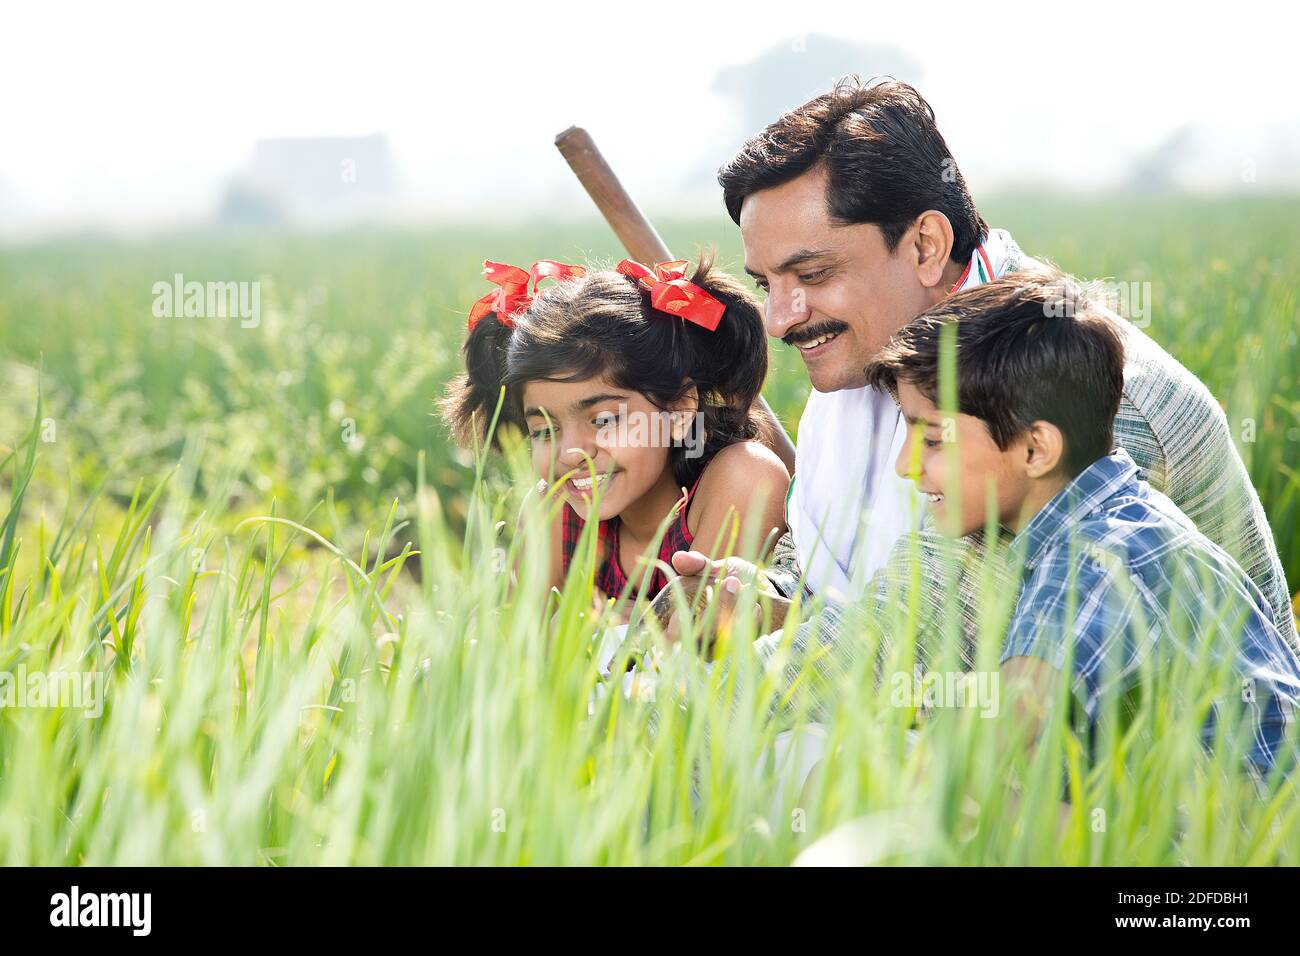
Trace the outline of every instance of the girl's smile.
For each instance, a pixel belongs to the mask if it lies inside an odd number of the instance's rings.
[[[597,474],[594,478],[589,474],[572,476],[565,484],[565,492],[570,498],[589,502],[597,491],[601,497],[605,497],[618,474],[616,470],[609,474]]]

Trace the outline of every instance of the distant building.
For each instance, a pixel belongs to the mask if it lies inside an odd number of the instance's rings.
[[[279,138],[257,140],[249,162],[229,183],[218,214],[223,221],[233,223],[287,222],[301,224],[331,224],[378,216],[391,209],[399,193],[396,168],[386,135],[379,134],[357,137]]]

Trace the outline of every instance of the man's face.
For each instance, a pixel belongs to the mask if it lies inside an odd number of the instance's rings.
[[[747,270],[766,293],[765,323],[768,334],[799,348],[815,390],[826,392],[865,386],[864,368],[894,333],[931,304],[936,295],[918,279],[910,229],[893,253],[887,249],[881,229],[873,224],[833,225],[826,201],[827,172],[820,165],[786,183],[750,194],[745,200],[739,217]]]
[[[954,537],[968,535],[984,527],[991,499],[999,524],[1018,530],[1033,483],[1024,466],[1026,446],[1019,440],[1000,450],[982,420],[966,414],[947,417],[916,386],[901,381],[898,386],[899,404],[913,434],[912,440],[905,443],[896,461],[896,472],[902,477],[915,480],[920,491],[928,495],[937,528]],[[956,510],[952,507],[954,495],[959,499]]]

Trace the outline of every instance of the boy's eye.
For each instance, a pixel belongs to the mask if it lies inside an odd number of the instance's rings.
[[[530,431],[530,439],[534,441],[542,441],[547,440],[553,437],[553,429],[549,426],[541,426]]]
[[[593,418],[593,423],[597,428],[609,427],[617,424],[618,420],[618,415],[614,413],[603,413]]]
[[[923,437],[922,441],[924,446],[928,448],[937,448],[942,444],[941,440],[929,438],[930,437]]]

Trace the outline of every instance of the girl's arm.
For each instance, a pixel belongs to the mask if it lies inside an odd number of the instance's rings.
[[[693,548],[715,559],[736,555],[752,561],[766,556],[785,529],[784,510],[790,475],[784,464],[771,449],[757,441],[745,441],[721,449],[706,468],[689,508],[687,524],[693,538]]]

